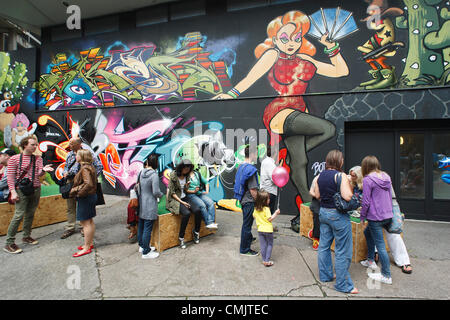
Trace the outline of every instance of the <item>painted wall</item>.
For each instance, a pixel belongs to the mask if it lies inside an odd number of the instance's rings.
[[[242,148],[247,142],[245,135],[257,144],[260,156],[264,157],[267,144],[280,144],[280,158],[290,172],[291,178],[281,197],[281,210],[294,214],[299,204],[310,200],[307,190],[313,176],[322,171],[325,154],[332,148],[343,148],[344,121],[449,118],[449,78],[450,30],[448,22],[448,1],[363,1],[322,1],[306,1],[198,17],[92,37],[44,44],[41,49],[36,68],[36,50],[26,50],[0,56],[1,121],[4,145],[14,145],[18,121],[25,125],[20,134],[37,134],[45,160],[63,168],[68,138],[78,134],[103,162],[103,189],[108,193],[125,194],[133,185],[144,160],[151,153],[160,153],[160,171],[163,184],[180,157],[189,157],[210,181],[214,200],[231,199],[235,170],[243,159]],[[21,112],[29,119],[20,122]],[[234,200],[225,204],[233,206]]]

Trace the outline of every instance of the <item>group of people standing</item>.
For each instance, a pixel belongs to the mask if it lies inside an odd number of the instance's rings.
[[[202,176],[199,170],[194,170],[194,166],[190,160],[183,159],[170,174],[166,197],[166,209],[173,214],[181,216],[181,222],[178,236],[180,248],[186,249],[185,233],[190,217],[191,213],[194,214],[194,228],[192,231],[193,240],[196,245],[200,242],[200,227],[203,218],[207,229],[218,229],[218,225],[215,221],[215,203],[209,196],[209,184],[206,178]],[[158,155],[153,154],[145,161],[143,170],[139,173],[136,185],[132,193],[137,194],[131,197],[137,199],[138,207],[133,207],[131,198],[128,208],[128,223],[137,225],[137,237],[139,245],[139,251],[142,255],[142,259],[152,259],[159,256],[154,247],[150,247],[152,228],[154,223],[158,217],[158,201],[163,195],[159,187],[158,162]]]
[[[9,149],[1,152],[0,160],[5,169],[3,174],[2,181],[6,178],[8,189],[1,192],[11,204],[15,204],[15,212],[8,229],[4,251],[13,254],[20,254],[23,250],[16,245],[15,239],[19,226],[23,219],[23,238],[21,242],[35,246],[39,242],[31,237],[32,226],[36,210],[38,206],[41,193],[41,183],[40,178],[48,172],[55,171],[50,164],[43,166],[43,158],[37,154],[38,142],[34,135],[22,139],[20,143],[21,154],[13,155]],[[92,252],[95,227],[93,219],[96,215],[98,175],[102,172],[102,166],[91,150],[83,149],[81,139],[76,137],[69,140],[69,149],[63,174],[66,181],[70,186],[69,197],[67,201],[68,212],[67,210],[68,221],[61,238],[64,239],[75,233],[76,225],[76,220],[80,221],[84,238],[84,244],[78,247],[72,257],[79,257]]]
[[[336,280],[335,288],[339,291],[354,294],[359,292],[354,286],[349,272],[353,248],[350,215],[338,211],[333,198],[338,191],[344,200],[349,201],[355,193],[361,202],[361,206],[356,213],[367,226],[364,232],[368,249],[367,259],[361,262],[363,266],[375,270],[377,261],[381,261],[381,273],[369,273],[374,280],[388,284],[392,283],[389,258],[383,236],[383,229],[387,230],[393,218],[393,203],[395,196],[390,176],[382,171],[378,159],[373,156],[365,157],[360,166],[352,167],[348,176],[341,171],[345,160],[339,150],[333,150],[327,154],[325,170],[313,180],[310,193],[313,198],[314,228],[310,233],[318,250],[318,264],[320,280],[326,282]],[[278,188],[272,180],[272,173],[276,166],[276,152],[269,145],[266,158],[261,164],[261,184],[258,180],[258,170],[253,164],[257,159],[257,151],[247,146],[244,151],[246,159],[238,168],[235,178],[235,198],[241,202],[243,217],[240,241],[240,254],[246,256],[256,256],[260,254],[250,246],[255,239],[250,231],[255,220],[257,225],[263,264],[268,267],[274,265],[271,259],[274,227],[272,222],[280,212],[277,205]],[[50,165],[43,166],[42,157],[34,155],[39,142],[33,137],[27,137],[21,140],[21,154],[14,154],[9,150],[3,150],[0,155],[3,174],[0,184],[6,182],[8,188],[0,193],[2,197],[7,197],[10,203],[15,203],[15,213],[9,225],[4,252],[17,253],[23,252],[15,243],[15,238],[20,222],[24,220],[23,242],[34,245],[39,242],[30,236],[35,211],[39,202],[41,185],[39,177],[54,170]],[[69,142],[70,151],[67,156],[63,175],[72,185],[68,201],[68,221],[62,239],[75,233],[75,220],[80,221],[84,235],[84,243],[72,257],[79,257],[92,252],[95,227],[93,219],[96,215],[97,195],[97,176],[102,172],[102,166],[91,150],[83,149],[80,138],[72,138]],[[167,192],[166,208],[173,214],[180,214],[179,248],[186,249],[185,234],[191,212],[195,221],[192,232],[194,243],[200,243],[200,221],[205,220],[206,229],[218,229],[215,219],[215,203],[209,196],[209,183],[189,160],[183,159],[170,174]],[[138,194],[137,231],[139,250],[143,259],[156,258],[159,254],[150,245],[153,223],[158,217],[158,199],[164,196],[159,187],[158,156],[153,153],[146,161],[143,169],[139,174],[134,191]],[[408,254],[402,238],[399,234],[385,232],[386,238],[396,263],[407,274],[412,272]],[[335,271],[334,275],[330,247],[335,239]],[[341,181],[338,188],[338,175]]]
[[[341,171],[344,163],[343,154],[337,150],[331,150],[326,157],[326,168],[319,176],[314,179],[310,192],[311,196],[318,202],[319,212],[318,219],[314,218],[314,228],[320,225],[319,238],[315,238],[318,242],[318,264],[320,280],[324,282],[336,280],[335,289],[342,292],[354,294],[360,293],[354,286],[349,271],[353,253],[352,226],[349,214],[340,212],[336,207],[334,200],[334,196],[338,191],[344,200],[349,201],[355,193],[361,202],[359,210],[360,221],[366,225],[364,232],[368,249],[367,260],[361,261],[362,265],[373,270],[377,270],[376,259],[381,262],[381,273],[372,272],[368,274],[373,280],[392,285],[392,279],[390,269],[390,262],[383,236],[383,229],[396,264],[400,266],[404,273],[411,273],[412,270],[406,248],[400,235],[387,232],[393,217],[393,203],[395,197],[390,176],[385,172],[381,171],[381,166],[376,156],[366,156],[362,161],[361,166],[352,167],[349,177]],[[330,246],[335,239],[335,276],[333,272],[332,256]],[[338,179],[339,175],[341,179],[340,187],[338,187]],[[317,237],[317,231],[313,237]]]

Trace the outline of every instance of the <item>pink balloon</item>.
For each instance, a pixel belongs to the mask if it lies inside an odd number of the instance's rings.
[[[289,174],[286,168],[280,166],[276,168],[275,168],[272,173],[272,180],[279,188],[284,187],[287,183],[289,179]]]

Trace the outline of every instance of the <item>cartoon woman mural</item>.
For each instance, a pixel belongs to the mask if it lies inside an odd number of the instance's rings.
[[[286,162],[291,167],[291,179],[296,187],[301,198],[301,202],[307,202],[311,200],[309,193],[307,177],[307,153],[335,135],[335,128],[332,123],[324,119],[309,114],[305,103],[301,95],[305,93],[309,82],[316,73],[325,76],[335,78],[346,76],[349,72],[347,65],[340,52],[340,45],[336,42],[331,42],[327,40],[328,33],[323,34],[319,41],[325,47],[324,52],[330,57],[330,63],[319,62],[313,58],[316,52],[316,47],[304,37],[310,28],[310,21],[307,15],[300,11],[290,11],[283,16],[277,17],[268,24],[267,31],[268,38],[255,48],[255,55],[258,60],[246,77],[227,93],[217,95],[215,99],[225,99],[236,98],[256,82],[261,77],[268,72],[268,78],[271,85],[281,96],[273,100],[264,110],[263,121],[271,136],[271,145],[277,144],[282,139],[288,151]]]
[[[19,148],[20,143],[23,138],[33,135],[36,139],[37,141],[37,137],[34,134],[35,131],[37,127],[37,124],[35,123],[32,124],[32,127],[29,131],[28,129],[30,122],[26,115],[24,113],[20,113],[15,116],[11,123],[12,133],[12,142],[13,146]]]

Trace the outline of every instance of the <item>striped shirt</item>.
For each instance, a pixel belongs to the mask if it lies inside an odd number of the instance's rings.
[[[22,164],[22,169],[19,168],[20,159],[21,153],[13,156],[8,160],[7,173],[7,178],[9,190],[11,191],[15,189],[15,185],[17,181],[24,172],[30,166],[30,168],[25,176],[31,180],[32,178],[32,174],[33,170],[30,165],[31,157],[31,155],[23,155]],[[33,183],[34,187],[37,188],[41,185],[39,178],[43,173],[43,159],[39,156],[35,156],[35,177]]]

